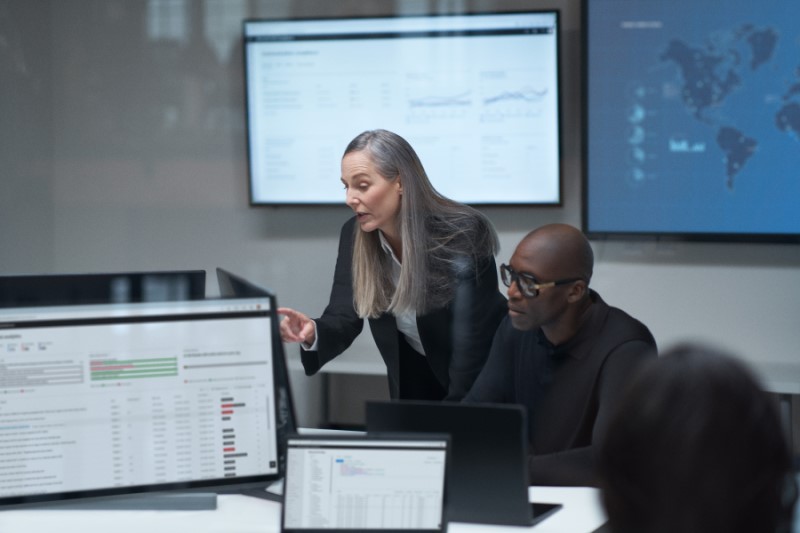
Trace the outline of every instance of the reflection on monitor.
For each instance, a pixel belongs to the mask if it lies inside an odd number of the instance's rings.
[[[0,307],[36,306],[167,301],[203,299],[205,295],[205,280],[206,274],[204,270],[178,270],[168,271],[41,274],[0,275]]]
[[[800,165],[800,60],[797,50],[800,3],[791,1],[709,0],[585,0],[585,105],[586,129],[584,229],[593,237],[636,234],[678,237],[697,240],[800,241],[800,217],[796,216],[800,185],[796,170]]]
[[[279,478],[273,364],[275,310],[268,298],[2,309],[0,313],[0,505],[27,503],[198,487],[214,487],[270,481]]]
[[[340,159],[346,146],[358,133],[377,128],[390,130],[404,137],[415,148],[435,188],[448,197],[470,204],[560,204],[559,45],[558,11],[537,12],[306,20],[253,20],[244,22],[244,39],[251,204],[338,204],[345,201],[339,178]]]

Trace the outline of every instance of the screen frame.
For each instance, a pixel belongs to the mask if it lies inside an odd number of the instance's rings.
[[[585,235],[592,240],[648,240],[672,242],[687,242],[796,244],[800,243],[800,231],[796,233],[725,232],[711,232],[705,231],[689,232],[685,231],[627,230],[599,230],[593,228],[590,213],[591,200],[589,186],[591,182],[589,156],[591,150],[589,129],[590,121],[590,85],[589,81],[590,67],[590,38],[591,24],[588,4],[593,0],[581,0],[581,52],[583,60],[580,69],[583,81],[581,85],[582,133],[581,165],[582,169],[581,228]]]
[[[381,19],[400,19],[423,18],[434,20],[438,18],[507,15],[553,15],[556,33],[554,62],[555,66],[556,99],[555,122],[557,133],[555,137],[556,147],[557,180],[556,189],[557,199],[552,201],[514,201],[510,196],[508,201],[463,201],[450,195],[445,195],[458,202],[478,207],[517,207],[521,206],[560,207],[564,206],[564,129],[563,112],[564,86],[561,61],[563,44],[562,14],[560,7],[550,7],[499,11],[472,11],[453,13],[421,13],[409,14],[363,15],[357,14],[345,16],[319,17],[288,17],[269,19],[261,17],[244,19],[242,23],[242,54],[244,82],[243,87],[243,111],[245,119],[245,139],[249,206],[253,208],[264,207],[322,207],[345,204],[345,198],[343,193],[340,201],[308,201],[304,200],[290,201],[278,201],[256,200],[254,190],[254,176],[251,132],[250,89],[246,26],[253,23],[274,22],[359,21]],[[332,174],[338,174],[338,169],[333,169]],[[342,153],[345,148],[344,143],[341,147]]]
[[[218,477],[210,479],[203,479],[111,487],[4,496],[0,496],[0,510],[7,508],[21,508],[29,506],[54,506],[82,500],[97,501],[129,496],[143,496],[150,494],[185,492],[203,492],[228,493],[258,486],[265,486],[282,478],[284,473],[284,466],[280,460],[280,438],[276,427],[270,434],[275,439],[274,446],[277,462],[275,472],[271,473],[233,477]],[[207,304],[211,306],[218,304],[228,304],[239,307],[268,302],[271,309],[264,311],[251,311],[247,313],[262,313],[270,317],[273,324],[277,322],[277,310],[272,299],[264,296],[222,298],[209,298],[202,300],[147,302],[137,302],[117,304],[77,304],[73,306],[55,305],[44,307],[25,307],[5,308],[0,311],[0,325],[12,322],[5,318],[18,310],[19,315],[23,317],[51,311],[60,312],[68,308],[93,310],[104,308],[109,310],[121,306],[134,309],[138,307],[145,308],[152,305],[189,305],[190,307]],[[277,366],[273,360],[272,369],[272,387],[273,401],[269,411],[273,424],[277,419]],[[271,327],[272,357],[276,356],[275,345],[281,343],[280,337],[276,338],[274,334],[275,329]],[[104,319],[94,313],[95,320],[113,322],[114,318]],[[134,315],[133,322],[145,321]],[[176,313],[176,316],[187,315],[185,311]],[[0,330],[13,332],[13,328],[4,329],[0,326]],[[16,322],[24,323],[25,319],[17,319]],[[234,317],[238,313],[226,312]]]

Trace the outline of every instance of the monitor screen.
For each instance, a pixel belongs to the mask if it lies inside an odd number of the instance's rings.
[[[800,60],[797,49],[800,3],[786,0],[768,0],[755,4],[748,0],[672,0],[587,0],[583,1],[585,37],[585,179],[584,230],[593,237],[627,234],[666,235],[699,240],[800,241],[800,222],[796,206],[800,188],[795,169],[800,165]]]
[[[203,299],[205,295],[206,271],[201,269],[195,270],[122,272],[0,275],[0,307],[40,306],[103,303],[121,303]]]
[[[0,309],[0,505],[51,501],[86,497],[264,482],[279,478],[273,367],[275,311],[267,298]]]
[[[431,533],[443,533],[446,529],[445,504],[445,488],[448,442],[447,437],[434,438],[417,435],[405,438],[370,436],[334,438],[303,436],[289,437],[282,522],[284,532],[353,531],[412,531]]]
[[[557,11],[515,13],[299,20],[250,20],[244,22],[244,42],[251,204],[341,204],[346,199],[340,183],[340,160],[348,143],[364,130],[388,129],[406,138],[417,152],[434,187],[445,196],[469,204],[557,204],[561,203],[559,95],[559,20]]]

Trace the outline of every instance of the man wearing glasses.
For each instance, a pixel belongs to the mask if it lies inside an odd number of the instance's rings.
[[[508,314],[498,327],[487,362],[464,402],[517,403],[527,407],[530,439],[529,480],[531,485],[596,485],[591,445],[598,441],[611,407],[641,361],[656,354],[656,342],[646,326],[623,311],[606,304],[597,292],[589,288],[593,267],[593,253],[589,242],[580,230],[566,224],[550,224],[532,231],[520,242],[509,262],[500,266],[501,279],[508,288]]]

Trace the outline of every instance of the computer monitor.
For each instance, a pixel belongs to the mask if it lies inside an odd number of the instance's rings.
[[[205,298],[205,288],[206,272],[202,270],[173,270],[165,271],[36,274],[0,275],[0,307],[44,306],[61,305],[191,300]]]
[[[274,335],[275,310],[269,297],[251,298],[0,309],[0,506],[54,502],[83,498],[195,489],[220,490],[268,483],[281,477],[277,446],[274,356],[281,340]]]

